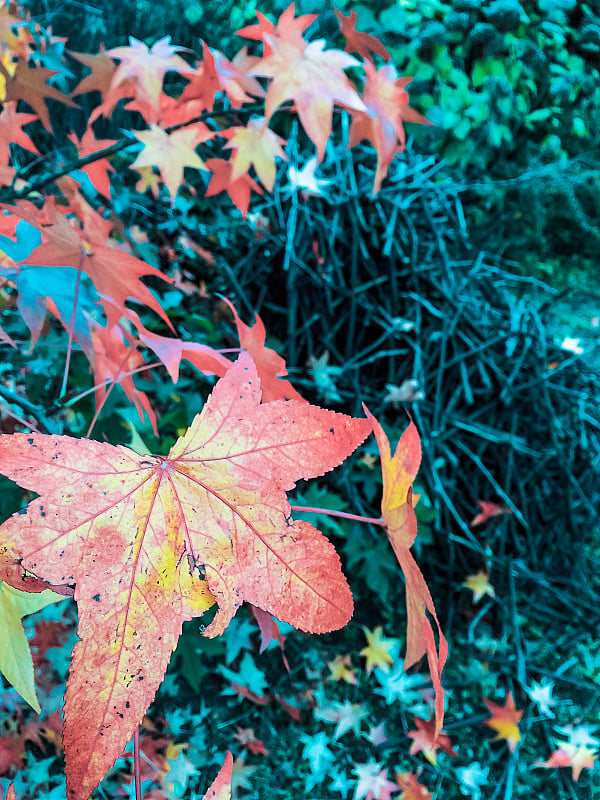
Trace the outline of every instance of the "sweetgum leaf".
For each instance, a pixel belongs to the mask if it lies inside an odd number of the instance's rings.
[[[203,410],[165,457],[138,454],[126,447],[63,436],[16,434],[0,437],[0,471],[23,487],[39,494],[24,514],[16,514],[0,527],[0,577],[14,584],[14,554],[24,569],[54,585],[74,583],[79,612],[78,641],[74,648],[65,702],[64,739],[69,800],[86,799],[122,751],[153,698],[178,639],[183,621],[202,615],[216,600],[219,609],[204,634],[219,636],[244,600],[303,630],[322,633],[344,626],[352,614],[352,597],[333,546],[310,523],[292,521],[286,494],[299,478],[317,477],[341,463],[370,433],[371,421],[354,419],[295,400],[261,403],[260,381],[252,357],[243,353],[214,389]]]

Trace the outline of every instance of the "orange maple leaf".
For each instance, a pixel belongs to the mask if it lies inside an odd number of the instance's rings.
[[[147,395],[136,387],[131,373],[144,363],[144,359],[137,349],[135,340],[124,331],[120,325],[105,328],[94,324],[91,329],[93,348],[91,359],[96,387],[95,392],[96,409],[100,409],[109,390],[107,384],[117,383],[121,386],[128,398],[135,406],[141,420],[144,421],[144,411],[148,414],[154,433],[158,436],[156,417]]]
[[[214,134],[205,125],[199,124],[178,130],[170,134],[157,125],[151,124],[149,130],[134,132],[135,137],[144,144],[144,148],[131,165],[133,169],[156,166],[160,172],[162,181],[168,189],[173,200],[183,180],[184,168],[206,169],[203,161],[196,153],[194,149],[199,142],[209,138]]]
[[[205,166],[213,173],[209,184],[205,192],[206,197],[217,195],[222,191],[226,191],[233,203],[241,211],[243,218],[247,217],[249,207],[251,190],[263,195],[265,191],[247,173],[243,174],[235,182],[231,178],[233,167],[231,161],[226,161],[222,159],[206,159]]]
[[[44,241],[24,260],[22,264],[47,267],[59,266],[77,268],[88,274],[105,303],[108,315],[116,307],[123,310],[126,299],[131,298],[143,303],[154,310],[171,328],[171,323],[162,307],[150,291],[139,279],[144,276],[152,275],[170,283],[171,279],[165,276],[158,270],[131,255],[108,246],[108,232],[113,226],[91,209],[87,216],[86,225],[81,229],[75,219],[66,217],[56,205],[52,198],[48,198],[43,208],[38,210],[32,203],[21,201],[18,206],[10,207],[10,212],[39,228]],[[82,209],[87,214],[86,208],[83,204]]]
[[[286,142],[268,127],[265,117],[255,117],[250,120],[247,126],[237,126],[220,132],[231,141],[224,148],[234,150],[231,160],[232,164],[232,170],[230,180],[234,182],[248,172],[252,164],[258,176],[264,185],[269,191],[273,190],[276,175],[275,158],[281,158],[287,161],[287,156],[280,146]]]
[[[332,129],[333,104],[337,103],[356,111],[366,112],[367,108],[343,70],[361,64],[357,59],[339,50],[324,50],[326,40],[317,40],[300,48],[289,41],[276,38],[266,33],[263,38],[269,43],[272,53],[260,60],[249,73],[272,78],[265,101],[265,118],[270,119],[280,105],[289,100],[293,100],[303,127],[316,146],[319,162],[323,158],[326,144]]]
[[[69,800],[85,800],[120,754],[154,696],[176,644],[183,621],[201,615],[216,601],[219,609],[204,635],[219,636],[244,600],[309,633],[324,632],[344,626],[352,614],[352,596],[333,545],[307,521],[293,521],[286,494],[298,480],[320,476],[342,462],[371,432],[371,423],[293,400],[261,404],[260,380],[250,355],[243,353],[218,383],[201,412],[165,457],[138,454],[126,447],[63,436],[19,433],[0,437],[0,472],[41,497],[31,502],[25,515],[17,513],[0,527],[0,551],[17,552],[22,569],[55,584],[74,583],[79,612],[78,641],[74,647],[64,709],[64,739]],[[0,558],[0,579],[13,577]]]
[[[10,151],[9,144],[17,144],[24,148],[32,151],[38,154],[38,149],[28,135],[23,130],[23,126],[33,121],[38,119],[37,114],[21,113],[16,112],[17,102],[6,102],[0,114],[0,164],[5,165],[9,165]]]
[[[401,792],[399,800],[432,800],[433,794],[429,792],[428,788],[417,780],[416,776],[408,772],[396,772],[395,775],[396,782]]]
[[[257,313],[254,325],[250,327],[243,323],[233,305],[227,298],[222,298],[223,302],[230,308],[233,313],[241,345],[253,358],[260,376],[264,400],[289,399],[303,400],[303,398],[286,378],[287,372],[285,361],[275,350],[265,347],[266,335],[265,325]]]
[[[6,89],[6,100],[23,100],[34,109],[45,128],[51,132],[48,110],[44,100],[49,97],[73,108],[79,107],[70,98],[47,84],[47,80],[59,72],[43,67],[31,67],[24,61],[19,61],[14,74],[7,80]]]
[[[353,147],[363,139],[370,140],[377,152],[377,166],[372,193],[373,197],[377,194],[395,153],[403,151],[405,144],[404,120],[431,125],[429,121],[409,106],[409,97],[404,88],[413,78],[399,76],[393,64],[385,64],[377,70],[369,60],[365,60],[363,65],[366,73],[363,91],[363,99],[366,106],[365,114],[359,110],[352,112],[352,123],[349,136],[349,146]]]
[[[265,91],[257,80],[246,74],[246,70],[259,59],[255,58],[248,62],[245,50],[241,50],[231,63],[221,52],[207,46],[203,41],[203,61],[195,70],[186,73],[186,77],[190,77],[190,82],[184,90],[180,98],[180,103],[185,103],[191,100],[197,99],[201,100],[203,107],[209,109],[213,107],[215,96],[219,91],[226,94],[235,109],[252,99],[247,92],[257,97],[264,97]],[[240,68],[239,64],[243,64],[245,69]]]
[[[510,691],[507,696],[505,706],[500,706],[485,698],[483,701],[492,715],[484,724],[496,731],[498,735],[496,739],[505,739],[511,752],[514,752],[517,744],[521,739],[518,723],[524,712],[516,709],[513,695]]]
[[[413,422],[403,433],[392,458],[389,442],[380,424],[365,408],[368,417],[372,422],[380,453],[383,479],[382,515],[388,536],[405,577],[408,621],[407,626],[407,648],[404,665],[406,670],[417,662],[426,653],[435,693],[436,734],[442,729],[444,710],[444,697],[441,682],[441,674],[448,655],[448,646],[439,623],[432,598],[424,578],[410,550],[417,534],[417,521],[413,506],[417,499],[412,495],[412,484],[417,474],[421,459],[420,438]],[[426,612],[432,615],[438,629],[439,643],[437,650],[432,627]]]
[[[79,53],[74,51],[68,51],[71,56],[84,65],[90,67],[92,71],[79,82],[76,87],[71,93],[71,97],[94,91],[99,91],[102,95],[108,90],[114,74],[117,68],[113,60],[105,52],[102,46],[98,54]]]
[[[107,158],[99,158],[82,167],[82,171],[86,173],[92,184],[96,190],[107,198],[111,198],[110,179],[108,172],[114,170]],[[79,157],[83,158],[95,153],[116,143],[117,140],[97,140],[94,135],[93,129],[89,126],[85,131],[80,141],[75,133],[68,134],[69,138],[77,148]]]

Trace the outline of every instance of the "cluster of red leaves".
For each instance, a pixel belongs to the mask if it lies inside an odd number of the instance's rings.
[[[3,523],[0,533],[0,580],[35,591],[48,586],[75,594],[79,610],[78,641],[74,649],[64,709],[68,792],[70,800],[87,797],[115,761],[151,702],[186,619],[199,616],[216,603],[217,612],[205,634],[220,635],[243,601],[255,605],[264,638],[270,638],[268,614],[313,633],[341,628],[352,615],[352,597],[333,546],[310,523],[293,521],[286,494],[298,480],[319,476],[342,462],[375,428],[384,468],[383,522],[406,577],[409,612],[407,667],[427,654],[437,695],[435,731],[439,734],[444,711],[440,677],[447,651],[429,592],[410,551],[416,532],[411,485],[421,460],[418,436],[411,426],[395,459],[376,419],[353,419],[307,404],[288,381],[283,359],[265,346],[266,333],[261,319],[246,327],[231,305],[244,353],[233,365],[220,351],[148,330],[129,302],[151,309],[175,335],[164,308],[142,279],[152,277],[166,284],[174,280],[117,245],[118,226],[101,203],[93,206],[74,177],[46,176],[36,184],[25,180],[9,146],[0,146],[0,184],[11,187],[0,217],[0,234],[28,253],[0,259],[0,279],[16,292],[16,303],[36,343],[50,312],[69,333],[64,390],[73,343],[87,355],[94,374],[97,415],[113,385],[120,385],[141,416],[147,414],[156,430],[156,417],[148,396],[136,387],[132,375],[149,367],[142,348],[152,351],[175,382],[184,358],[204,373],[222,377],[202,411],[165,459],[86,439],[18,433],[0,437],[0,471],[39,496],[25,513]],[[110,118],[120,100],[148,126],[133,132],[138,156],[129,164],[140,176],[137,189],[159,194],[161,184],[174,199],[189,168],[211,173],[206,196],[225,191],[245,216],[253,193],[274,188],[277,158],[285,160],[284,141],[269,127],[276,110],[289,103],[322,161],[331,132],[334,108],[345,110],[351,118],[349,147],[367,139],[376,148],[378,163],[373,190],[376,194],[395,154],[404,148],[404,121],[427,122],[408,107],[407,78],[400,78],[379,40],[355,30],[355,17],[338,14],[346,50],[327,49],[323,40],[309,41],[303,36],[317,15],[295,16],[293,3],[275,24],[258,12],[258,22],[238,34],[261,45],[261,55],[250,55],[244,46],[232,60],[203,43],[202,57],[189,64],[167,37],[149,47],[138,41],[99,54],[69,53],[92,71],[67,96],[47,83],[56,72],[35,65],[35,56],[44,45],[23,22],[0,7],[1,140],[37,154],[37,146],[23,127],[38,124],[51,131],[47,98],[74,108],[80,94],[101,93],[82,136],[69,136],[78,156],[70,171],[83,170],[101,197],[110,200],[110,155],[132,142],[95,138],[94,122]],[[265,108],[245,125],[227,126],[228,113],[212,112],[217,94],[234,111],[258,100]],[[52,287],[67,270],[72,279],[71,308],[59,304]],[[177,72],[186,85],[177,97],[163,91],[166,73]],[[92,312],[82,308],[83,281],[88,281],[96,296]],[[349,67],[364,69],[362,88],[345,75]],[[54,182],[56,193],[37,203],[37,191]],[[202,161],[196,148],[214,149],[215,157]],[[428,613],[438,626],[438,651]],[[225,796],[218,778],[213,796]],[[389,62],[376,68],[374,54]],[[16,111],[21,102],[35,113]],[[16,345],[2,330],[3,342]]]

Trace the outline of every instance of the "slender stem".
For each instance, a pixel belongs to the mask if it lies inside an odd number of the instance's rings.
[[[107,379],[107,380],[93,386],[75,396],[64,403],[62,403],[62,406],[69,407],[97,389],[107,385],[112,382],[113,379]],[[164,365],[163,361],[156,361],[145,364],[133,370],[128,371],[119,376],[122,378],[132,375]],[[240,353],[242,348],[224,348],[216,350],[214,351],[221,354],[234,353]]]
[[[68,346],[65,366],[62,385],[60,390],[59,399],[63,398],[66,392],[71,353],[73,344],[78,297],[79,293],[82,270],[82,266],[85,253],[82,248],[77,274],[72,315],[68,330],[69,334]]]
[[[65,407],[69,407],[96,390],[114,382],[112,378],[104,381],[89,388],[62,404]],[[131,370],[120,375],[120,378],[124,378],[159,366],[163,366],[163,361],[157,361],[146,364],[133,370]]]
[[[340,511],[336,511],[322,508],[301,506],[291,505],[291,509],[295,511],[300,511],[310,513],[316,513],[328,515],[356,521],[371,524],[375,524],[380,526],[384,526],[383,518],[371,518]]]
[[[141,770],[140,749],[139,728],[137,725],[134,732],[134,768],[135,790],[135,794],[136,800],[142,800],[141,781]]]

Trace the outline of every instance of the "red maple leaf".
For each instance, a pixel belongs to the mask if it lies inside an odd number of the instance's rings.
[[[268,756],[269,753],[265,746],[264,742],[256,737],[252,728],[239,728],[239,726],[234,736],[241,744],[243,748],[254,754],[258,754]]]
[[[263,189],[246,172],[238,178],[232,181],[233,166],[231,161],[226,161],[222,159],[206,159],[205,166],[213,173],[209,184],[205,192],[205,197],[214,196],[225,190],[234,204],[241,212],[244,218],[247,217],[250,201],[251,190],[263,195]]]
[[[292,520],[286,493],[300,480],[318,476],[336,466],[362,442],[372,428],[368,419],[358,420],[293,400],[261,403],[260,379],[250,356],[243,353],[214,389],[203,410],[165,457],[140,455],[127,448],[89,440],[37,434],[17,434],[0,436],[0,471],[24,488],[41,493],[24,514],[16,514],[0,527],[0,551],[17,552],[23,569],[54,584],[74,583],[79,612],[78,641],[74,647],[64,708],[65,724],[64,739],[69,800],[86,799],[121,752],[156,692],[180,633],[183,621],[200,615],[216,601],[219,609],[204,634],[220,635],[244,600],[305,631],[324,632],[344,626],[352,613],[352,597],[332,544],[308,522]],[[13,571],[3,569],[0,558],[0,578],[11,582]]]
[[[98,158],[81,168],[85,172],[96,190],[109,199],[111,195],[109,172],[113,170],[107,158]],[[84,158],[110,146],[115,144],[116,140],[109,139],[105,140],[97,140],[91,127],[87,127],[80,141],[74,132],[68,136],[77,148],[79,157]]]
[[[303,34],[306,29],[318,16],[317,14],[305,14],[295,18],[295,3],[293,3],[284,10],[275,26],[261,11],[256,11],[256,15],[259,20],[259,24],[245,27],[237,31],[237,35],[250,39],[264,42],[264,56],[269,55],[272,48],[268,37],[282,39],[302,50],[306,44]]]
[[[512,513],[511,509],[506,506],[489,501],[481,500],[477,500],[479,507],[480,505],[481,510],[473,519],[470,524],[473,527],[483,524],[491,518],[500,515],[508,513]]]
[[[219,91],[226,94],[234,108],[238,108],[243,104],[252,100],[248,93],[256,97],[264,97],[265,91],[257,80],[246,74],[246,70],[259,60],[255,58],[247,63],[245,50],[240,51],[232,63],[220,51],[210,48],[203,42],[203,59],[201,64],[193,71],[186,73],[186,77],[191,77],[190,82],[184,90],[178,102],[183,103],[196,99],[200,99],[204,108],[213,108],[215,96]],[[243,63],[244,69],[240,68],[239,63]]]
[[[333,10],[339,22],[342,34],[346,40],[344,50],[349,53],[357,53],[364,58],[369,58],[373,52],[388,61],[392,57],[379,39],[365,32],[360,32],[356,30],[356,23],[358,16],[357,12],[352,10],[348,16],[343,15],[337,8]]]
[[[437,763],[437,751],[439,750],[453,757],[457,757],[450,739],[446,734],[436,732],[436,725],[434,719],[425,720],[415,717],[416,729],[406,732],[408,738],[412,739],[412,743],[409,751],[412,755],[423,751],[424,756],[434,765]]]

